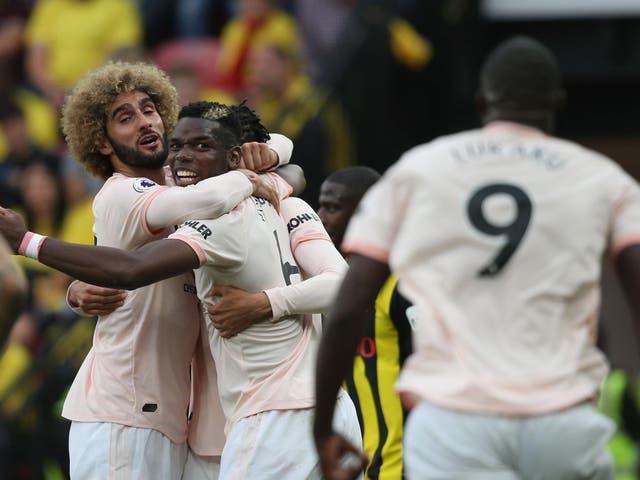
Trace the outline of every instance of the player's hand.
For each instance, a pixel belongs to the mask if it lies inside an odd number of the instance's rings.
[[[268,171],[278,166],[278,154],[265,143],[255,142],[247,142],[241,145],[241,167],[256,172],[263,172]]]
[[[271,306],[267,296],[264,292],[252,293],[230,286],[216,286],[210,292],[211,296],[218,297],[218,301],[214,304],[207,304],[207,311],[214,326],[219,332],[220,336],[224,338],[229,338],[241,332],[253,324],[255,320],[261,319],[271,315]]]
[[[7,209],[0,207],[0,233],[7,241],[14,253],[17,253],[23,238],[27,231],[22,217],[11,209]]]
[[[324,477],[328,480],[350,480],[356,478],[363,470],[366,466],[368,462],[367,456],[342,436],[334,432],[328,436],[315,439],[316,446],[318,453],[321,467]]]
[[[278,212],[280,199],[278,192],[268,179],[255,173],[255,172],[245,169],[239,169],[239,171],[247,176],[253,186],[253,191],[252,195],[263,199],[271,203]]]
[[[70,285],[68,291],[68,295],[69,303],[76,308],[80,308],[86,315],[106,315],[113,312],[117,308],[122,306],[127,295],[126,291],[122,290],[100,287],[85,283],[75,279]]]

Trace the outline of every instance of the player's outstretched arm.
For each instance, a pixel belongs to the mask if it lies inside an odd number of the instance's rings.
[[[152,242],[133,252],[109,247],[99,247],[70,243],[28,232],[21,217],[11,210],[0,209],[0,231],[15,252],[36,259],[42,263],[82,281],[103,287],[135,289],[200,267],[200,261],[195,251],[184,242],[177,240],[161,240]]]
[[[354,254],[349,260],[349,269],[339,290],[324,326],[323,336],[318,352],[316,372],[316,407],[313,430],[314,437],[324,476],[329,479],[348,478],[344,476],[352,471],[346,466],[341,466],[340,459],[346,453],[344,440],[332,430],[332,422],[337,395],[342,382],[353,366],[353,354],[363,334],[368,312],[373,307],[376,296],[390,273],[388,265],[364,256]]]

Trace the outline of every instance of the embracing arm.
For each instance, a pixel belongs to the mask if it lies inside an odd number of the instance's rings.
[[[262,292],[252,293],[230,286],[215,286],[210,295],[221,298],[219,302],[207,305],[210,318],[222,337],[230,337],[250,326],[255,321],[269,316],[276,320],[290,314],[321,313],[328,311],[347,266],[343,258],[330,241],[318,239],[302,242],[294,252],[296,262],[310,278],[296,284],[266,290]]]
[[[124,290],[95,286],[75,279],[68,287],[66,296],[67,304],[78,316],[101,316],[106,315],[123,305],[127,294]]]
[[[241,148],[243,161],[247,170],[238,170],[202,180],[196,184],[181,188],[165,188],[151,200],[147,208],[146,219],[147,224],[152,231],[179,224],[191,218],[217,218],[229,211],[250,195],[261,197],[275,205],[279,204],[277,192],[273,191],[269,182],[255,173],[279,166],[278,174],[282,168],[284,179],[297,191],[304,188],[304,175],[301,168],[296,166],[281,166],[288,163],[293,147],[292,141],[285,136],[274,134],[270,144],[260,144],[256,142],[244,143]]]
[[[165,239],[151,242],[135,251],[129,251],[108,247],[100,247],[68,243],[52,238],[46,238],[42,243],[38,257],[38,261],[78,279],[98,286],[131,290],[198,268],[200,264],[198,257],[192,248],[182,241]]]
[[[277,168],[275,173],[287,182],[292,187],[292,195],[300,195],[306,187],[306,180],[303,169],[299,166],[294,164],[289,164]]]
[[[135,251],[128,251],[115,248],[74,244],[28,232],[21,217],[11,210],[0,208],[0,231],[14,252],[36,259],[42,263],[82,281],[105,287],[133,289],[192,270],[200,266],[199,258],[193,249],[183,241],[165,239],[152,242]]]
[[[354,353],[363,335],[368,312],[372,309],[378,292],[390,274],[388,265],[355,253],[349,260],[349,268],[323,328],[323,335],[318,352],[316,368],[316,405],[313,432],[324,475],[328,478],[341,478],[341,471],[347,471],[350,467],[340,466],[339,461],[343,454],[354,451],[354,447],[332,430],[332,422],[337,395],[341,384],[353,365]]]
[[[163,189],[149,201],[146,216],[146,223],[152,231],[160,230],[173,225],[177,225],[191,218],[217,218],[232,209],[239,203],[253,193],[254,185],[247,175],[239,171],[233,171],[218,176],[202,180],[196,184],[185,187],[172,187]]]
[[[272,316],[276,318],[293,314],[316,313],[326,313],[331,305],[347,267],[345,260],[329,240],[310,240],[299,245],[294,252],[296,262],[309,278],[297,284],[270,289],[265,292],[271,306]]]

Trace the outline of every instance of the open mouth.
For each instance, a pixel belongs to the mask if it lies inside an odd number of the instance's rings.
[[[199,179],[199,174],[192,170],[184,168],[174,168],[173,175],[177,185],[181,186],[188,185],[196,183]]]
[[[144,135],[139,139],[138,144],[143,147],[150,148],[154,148],[160,144],[160,136],[155,133],[150,133]]]

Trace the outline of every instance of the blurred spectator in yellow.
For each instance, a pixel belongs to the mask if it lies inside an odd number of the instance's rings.
[[[58,236],[62,229],[67,209],[63,181],[56,168],[44,162],[35,162],[22,169],[19,181],[19,189],[21,197],[21,206],[17,210],[24,218],[26,223],[32,228],[48,232],[48,234]],[[30,306],[41,311],[50,312],[61,310],[66,307],[65,298],[69,278],[57,274],[54,270],[44,267],[37,262],[25,258],[20,260],[30,281]]]
[[[218,86],[241,96],[245,90],[249,51],[260,45],[273,44],[281,45],[290,50],[299,50],[301,46],[301,38],[296,21],[292,16],[280,8],[278,0],[236,0],[237,13],[223,28],[220,38],[220,51],[216,64],[217,77],[216,81]]]
[[[15,324],[5,349],[0,358],[0,478],[27,480],[41,480],[43,475],[37,447],[31,443],[38,428],[39,417],[31,400],[41,384],[41,380],[30,374],[33,366],[33,351],[36,347],[35,341],[38,337],[35,325],[29,314],[23,314]]]
[[[0,73],[0,91],[6,91],[13,85],[22,80],[23,35],[26,23],[35,0],[2,0],[0,3]]]
[[[264,43],[252,49],[249,62],[248,91],[249,104],[260,116],[264,125],[271,131],[281,133],[293,140],[295,147],[290,161],[299,165],[304,169],[308,185],[301,197],[311,205],[317,208],[320,185],[329,174],[338,169],[354,164],[355,157],[350,128],[341,108],[337,103],[328,100],[326,95],[315,86],[303,70],[299,50],[290,44]]]
[[[20,202],[19,186],[20,176],[23,169],[34,162],[44,162],[57,170],[59,162],[58,157],[49,153],[39,146],[32,138],[25,113],[18,103],[11,97],[0,97],[0,135],[4,148],[0,149],[0,205],[7,207],[16,207]]]
[[[28,480],[62,480],[68,470],[68,457],[67,448],[69,423],[60,417],[58,402],[63,397],[90,345],[95,321],[90,318],[80,318],[67,307],[65,296],[70,277],[27,261],[21,261],[30,283],[28,308],[15,325],[5,352],[0,358],[0,478]],[[46,162],[35,160],[21,170],[18,183],[21,200],[18,210],[29,224],[76,243],[93,244],[92,224],[94,220],[90,209],[83,200],[71,209],[67,208],[64,182],[57,168]],[[10,443],[2,444],[2,435],[11,437]]]
[[[50,103],[38,94],[30,89],[15,86],[9,90],[0,92],[0,101],[3,105],[1,109],[6,109],[6,103],[12,103],[17,104],[26,123],[26,133],[29,137],[31,142],[43,150],[50,152],[57,150],[60,146],[62,141],[58,125],[59,123],[57,113]],[[0,162],[4,161],[11,148],[4,132],[0,129]]]
[[[237,103],[236,98],[226,91],[216,87],[216,71],[215,66],[220,50],[219,41],[211,37],[202,37],[198,38],[177,38],[161,43],[152,52],[152,59],[155,64],[168,73],[178,93],[180,106],[196,101],[216,101],[220,103],[229,104]]]
[[[26,301],[27,284],[25,276],[13,258],[12,253],[3,238],[0,242],[0,356],[3,353],[6,341],[15,321],[22,310]]]
[[[27,49],[26,66],[29,79],[57,109],[61,106],[65,91],[71,87],[79,77],[107,60],[113,54],[124,49],[135,49],[141,46],[143,33],[140,15],[132,0],[38,0],[27,25],[26,38]]]
[[[340,100],[354,128],[354,136],[357,148],[357,164],[369,166],[383,173],[402,151],[397,140],[403,129],[396,124],[387,120],[398,116],[394,109],[397,99],[403,93],[396,79],[399,67],[414,72],[425,68],[431,59],[433,53],[432,44],[391,7],[393,3],[380,0],[296,0],[296,13],[304,36],[305,58],[313,79]],[[375,99],[376,115],[371,114],[371,99]],[[429,113],[421,111],[419,119]]]

